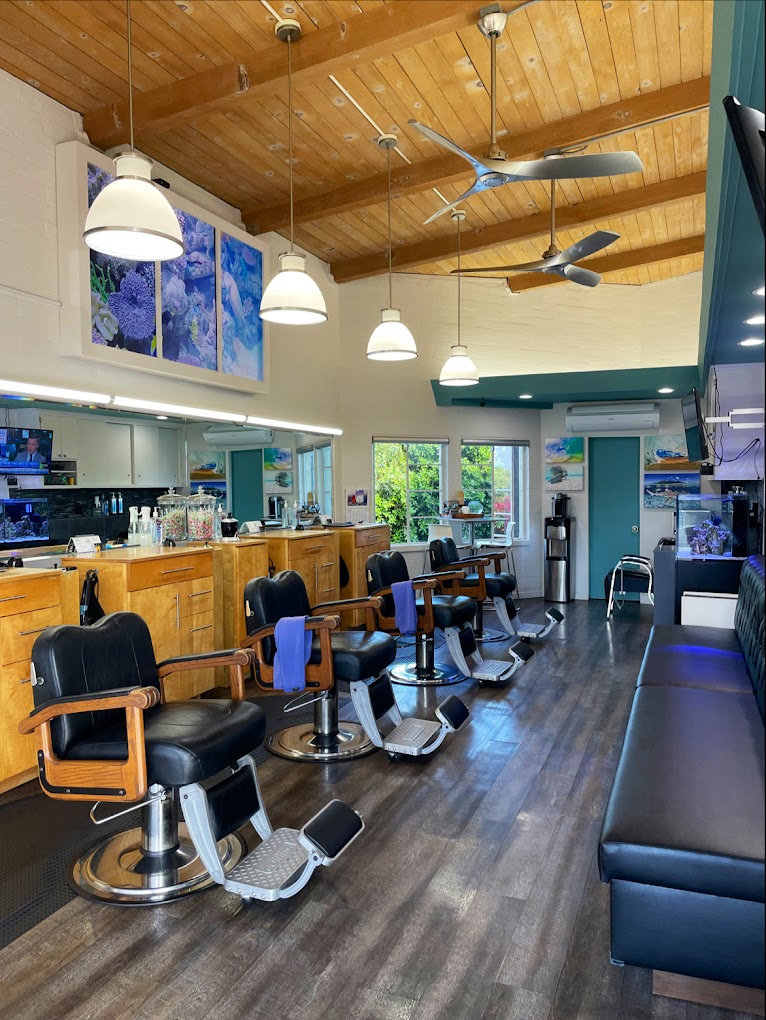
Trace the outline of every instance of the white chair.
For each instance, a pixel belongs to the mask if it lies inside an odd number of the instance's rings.
[[[513,532],[515,525],[514,520],[509,520],[503,537],[494,537],[487,539],[480,539],[476,541],[476,549],[478,554],[482,548],[492,549],[505,550],[508,569],[514,578],[516,583],[514,601],[515,608],[520,609],[520,595],[513,551],[512,547],[514,539]]]

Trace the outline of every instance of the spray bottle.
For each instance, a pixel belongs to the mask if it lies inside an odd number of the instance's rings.
[[[137,506],[129,506],[129,513],[128,540],[128,545],[140,545],[140,531],[138,519],[139,509]]]
[[[151,508],[147,506],[142,506],[140,514],[140,546],[152,546],[152,537]]]

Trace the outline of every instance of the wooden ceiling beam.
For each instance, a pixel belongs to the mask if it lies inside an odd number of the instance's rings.
[[[703,252],[704,248],[704,234],[599,257],[585,259],[577,264],[602,275],[611,272],[616,272],[689,256]],[[508,276],[508,286],[515,293],[561,283],[568,282],[556,274],[534,272]]]
[[[370,12],[307,34],[293,48],[293,85],[298,88],[319,78],[361,65],[430,39],[476,24],[480,2],[472,0],[441,0],[437,3],[390,3]],[[222,105],[246,93],[251,96],[272,95],[287,88],[287,57],[282,44],[271,46],[258,53],[258,61],[248,60],[246,71],[240,64],[233,63],[183,78],[134,97],[134,130],[137,136],[143,132],[156,133]],[[84,117],[84,127],[92,143],[106,150],[128,141],[128,103],[122,101],[93,111]],[[523,1],[516,0],[511,9]]]
[[[556,224],[559,231],[586,226],[645,211],[676,204],[705,193],[706,171],[638,188],[631,189],[577,204],[556,208]],[[461,232],[461,248],[464,255],[531,240],[548,234],[550,227],[550,213],[546,211]],[[393,250],[392,265],[393,270],[402,271],[456,257],[456,235],[452,233],[444,237],[428,239]],[[387,252],[382,252],[332,264],[331,271],[336,282],[342,283],[366,278],[384,273],[388,267]]]
[[[710,78],[702,77],[585,112],[550,123],[515,136],[504,136],[499,140],[511,160],[538,158],[548,149],[569,147],[619,132],[634,131],[662,117],[678,117],[706,108],[709,104]],[[299,224],[338,214],[352,212],[383,200],[387,186],[386,173],[379,174],[295,201],[295,222]],[[450,153],[423,162],[392,169],[392,195],[401,197],[472,177],[472,168],[461,158]],[[243,210],[243,222],[252,233],[259,233],[280,229],[289,223],[289,203],[282,202],[265,208]],[[474,156],[481,156],[488,146],[484,143],[469,150]]]

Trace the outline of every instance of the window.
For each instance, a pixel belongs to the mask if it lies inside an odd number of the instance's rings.
[[[304,505],[310,502],[317,502],[321,513],[332,514],[332,447],[330,442],[324,442],[310,447],[300,447],[297,452],[299,502]]]
[[[461,449],[461,483],[466,502],[479,501],[485,515],[495,518],[492,524],[476,524],[475,538],[487,538],[504,534],[509,520],[514,520],[514,539],[528,539],[528,499],[529,495],[528,454],[528,444],[464,440]]]
[[[421,543],[427,541],[429,524],[438,523],[442,507],[446,459],[446,441],[429,441],[373,440],[373,469],[375,500],[375,519],[390,524],[392,543]]]

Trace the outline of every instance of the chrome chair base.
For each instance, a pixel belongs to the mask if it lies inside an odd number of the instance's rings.
[[[368,754],[375,750],[375,746],[367,736],[362,726],[356,723],[342,722],[332,736],[316,732],[314,723],[291,726],[272,735],[268,741],[268,748],[273,754],[287,759],[318,762],[333,762],[354,759]]]
[[[387,672],[392,682],[399,684],[417,686],[444,686],[462,682],[466,677],[455,667],[444,663],[434,664],[429,673],[425,675],[420,671],[416,663],[393,665]]]

